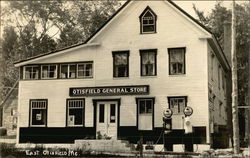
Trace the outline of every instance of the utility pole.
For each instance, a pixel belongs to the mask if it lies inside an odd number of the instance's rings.
[[[239,154],[240,149],[239,144],[239,131],[238,112],[238,86],[237,71],[237,67],[236,48],[236,31],[235,24],[236,26],[235,11],[235,0],[233,0],[232,5],[232,35],[231,33],[232,39],[231,55],[232,71],[232,114],[233,132],[233,148],[234,154]]]

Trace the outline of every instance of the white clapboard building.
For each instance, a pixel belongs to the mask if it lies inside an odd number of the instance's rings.
[[[190,117],[192,129],[192,143],[197,144],[206,144],[211,145],[216,142],[222,143],[226,139],[227,131],[226,127],[228,118],[226,113],[229,100],[226,95],[229,91],[227,79],[230,67],[217,41],[211,32],[171,1],[163,0],[159,1],[128,1],[95,33],[85,42],[64,49],[16,62],[15,66],[20,68],[20,74],[18,104],[18,143],[72,143],[77,139],[91,139],[106,138],[127,140],[135,144],[142,136],[144,143],[156,143],[163,130],[163,111],[169,108],[173,111],[172,122],[172,130],[165,135],[167,149],[171,150],[173,144],[184,144],[184,109],[187,105],[193,109],[193,113]],[[161,137],[159,143],[163,142]]]

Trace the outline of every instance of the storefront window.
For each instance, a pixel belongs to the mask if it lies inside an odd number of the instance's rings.
[[[68,105],[67,110],[68,108],[67,115],[67,125],[70,126],[82,126],[84,122],[84,100],[82,99],[69,99],[67,102],[67,107]]]
[[[31,120],[30,125],[33,126],[46,126],[47,122],[47,100],[43,99],[45,100],[31,100],[30,103],[31,111],[30,122]]]

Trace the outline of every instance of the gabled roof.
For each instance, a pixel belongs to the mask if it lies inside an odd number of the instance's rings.
[[[47,53],[36,56],[22,60],[15,62],[15,66],[19,66],[22,65],[23,62],[31,61],[38,58],[53,54],[58,53],[62,51],[66,51],[73,48],[82,46],[83,45],[89,44],[90,41],[110,23],[114,17],[116,17],[129,3],[133,0],[127,0],[110,18],[95,32],[88,38],[85,42],[76,44],[62,49],[57,50]],[[215,38],[215,36],[213,36],[213,33],[207,28],[197,20],[190,15],[181,8],[176,4],[173,1],[169,0],[163,0],[170,3],[168,4],[170,4],[186,16],[192,21],[199,26],[206,32],[207,32],[212,35],[211,37],[211,38]],[[222,53],[223,55],[221,56],[225,57],[224,53]],[[218,40],[214,39],[215,42],[218,42],[216,41]],[[222,51],[222,50],[223,49],[219,50]]]

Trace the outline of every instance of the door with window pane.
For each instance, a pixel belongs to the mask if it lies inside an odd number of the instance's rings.
[[[152,130],[153,128],[153,100],[151,99],[139,99],[138,102],[138,129],[141,130]]]
[[[112,138],[113,139],[117,139],[117,123],[118,119],[117,114],[117,102],[98,102],[97,107],[97,117],[96,121],[97,121],[96,125],[97,125],[96,129],[96,134],[98,137],[98,133],[102,135],[103,136],[107,136]]]

